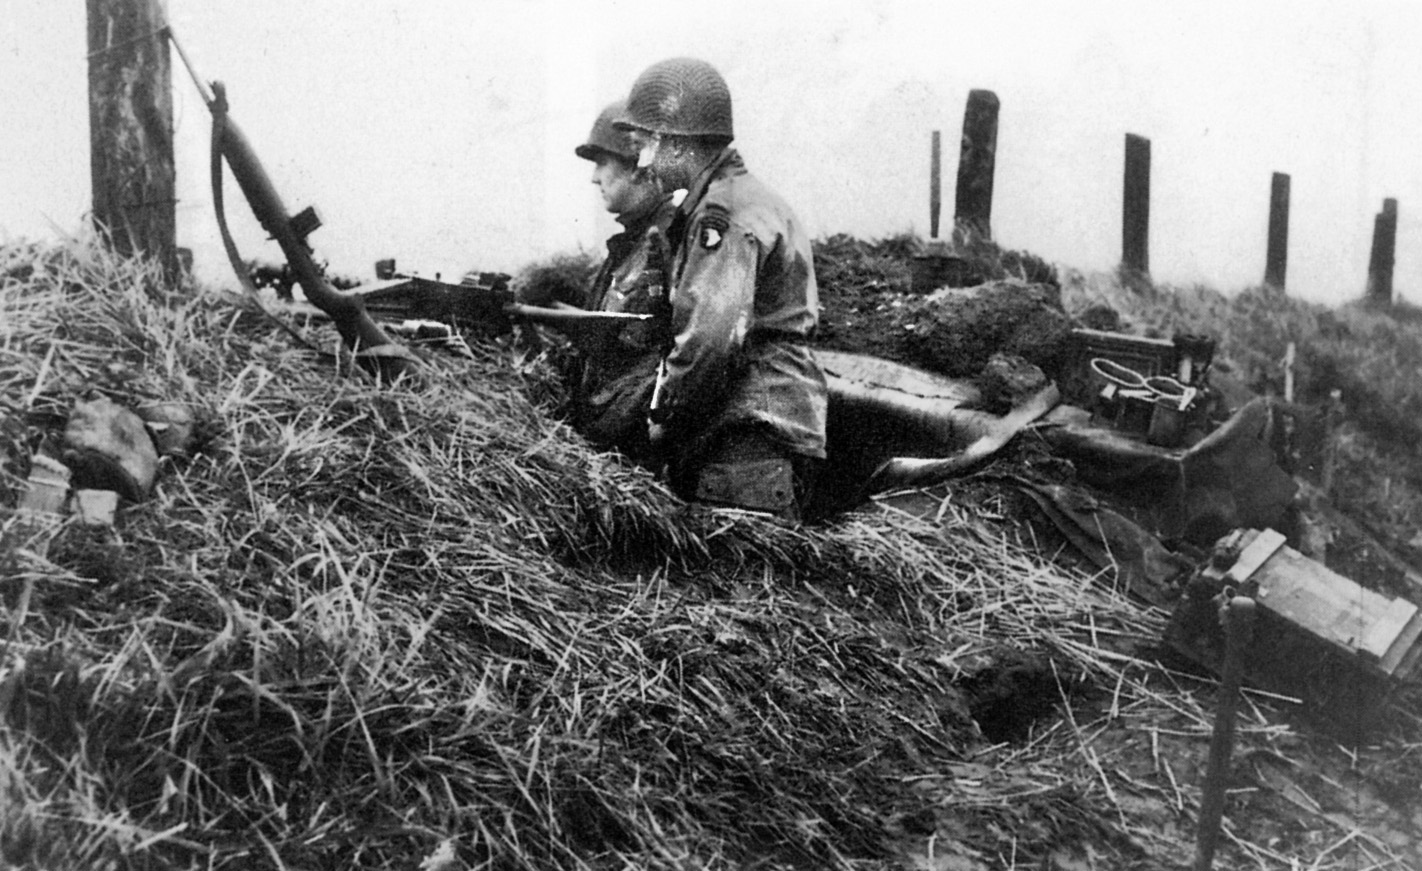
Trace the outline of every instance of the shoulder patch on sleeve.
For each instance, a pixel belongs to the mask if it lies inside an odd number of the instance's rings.
[[[697,224],[697,241],[704,249],[713,249],[718,248],[730,226],[729,212],[722,207],[710,203],[699,218]]]

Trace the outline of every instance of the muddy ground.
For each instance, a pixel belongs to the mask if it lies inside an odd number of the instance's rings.
[[[1313,868],[1422,868],[1422,808],[1416,800],[1422,785],[1422,694],[1416,687],[1388,688],[1368,696],[1365,708],[1322,707],[1309,711],[1252,691],[1245,702],[1235,751],[1223,843],[1262,868],[1299,868],[1294,856],[1313,856]],[[977,382],[989,401],[1011,399],[995,371],[1021,372],[1023,360],[1058,381],[1067,381],[1069,332],[1073,326],[1113,329],[1118,320],[1110,310],[1067,313],[1052,272],[1004,274],[998,263],[980,270],[977,287],[924,292],[913,287],[913,258],[921,249],[911,237],[869,242],[837,236],[816,244],[822,312],[818,341],[822,347],[874,355]],[[1165,706],[1136,712],[1116,709],[1109,688],[1085,687],[1069,695],[1061,691],[1051,652],[1005,647],[992,667],[963,685],[970,709],[986,737],[1008,755],[1059,730],[1090,733],[1082,745],[1082,763],[1113,772],[1133,788],[1112,795],[1123,819],[1148,820],[1163,840],[1107,855],[1087,846],[1051,853],[1047,867],[1066,869],[1109,868],[1134,853],[1146,867],[1188,867],[1193,857],[1177,845],[1195,838],[1182,788],[1200,786],[1212,723]],[[1029,504],[995,482],[1012,475],[1080,487],[1070,463],[1055,458],[1031,440],[1017,439],[982,472],[935,490],[933,498],[997,523],[1002,530],[1079,569],[1085,561],[1045,525],[1032,523]],[[1122,640],[1122,654],[1167,664],[1173,677],[1162,683],[1161,693],[1192,692],[1213,711],[1216,688],[1213,675],[1154,638]],[[1405,592],[1395,568],[1369,554],[1369,544],[1335,530],[1336,570],[1385,593]],[[909,833],[905,837],[917,868],[977,869],[983,864]],[[1001,867],[1015,867],[1009,844],[998,857]],[[1062,821],[1041,820],[1044,839]],[[1019,774],[1026,789],[1034,774],[1025,763]]]

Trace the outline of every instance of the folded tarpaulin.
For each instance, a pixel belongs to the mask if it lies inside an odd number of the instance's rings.
[[[1174,603],[1183,590],[1183,583],[1195,566],[1191,560],[1166,549],[1158,539],[1140,526],[1078,488],[1006,477],[1005,481],[1029,498],[1043,517],[1059,531],[1072,547],[1098,569],[1107,573],[1129,593],[1157,606],[1166,607]]]

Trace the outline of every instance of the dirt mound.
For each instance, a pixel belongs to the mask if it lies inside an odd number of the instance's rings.
[[[429,377],[388,387],[320,351],[334,346],[329,327],[298,325],[304,344],[224,293],[168,293],[157,274],[85,248],[27,262],[23,280],[0,282],[0,383],[23,401],[0,404],[0,592],[11,620],[0,654],[0,765],[6,772],[0,858],[6,866],[148,868],[415,867],[422,856],[448,855],[447,868],[896,868],[942,827],[972,869],[991,861],[1001,820],[1046,836],[1018,852],[1038,862],[1057,850],[1139,856],[1112,816],[1107,795],[1071,773],[1049,776],[1062,788],[1006,806],[1019,781],[995,773],[1018,763],[984,742],[955,682],[988,672],[1004,639],[1058,636],[1057,668],[1102,688],[1119,682],[1081,618],[1125,636],[1158,631],[1158,622],[1079,574],[1060,572],[962,518],[931,523],[889,511],[854,514],[815,528],[680,503],[646,472],[593,449],[550,413],[561,397],[547,358],[529,347],[480,339],[469,358],[416,350]],[[15,513],[35,452],[52,448],[77,398],[95,387],[124,407],[159,400],[187,406],[212,435],[188,456],[163,461],[150,498],[121,505],[115,524],[91,538],[74,517]],[[1034,765],[1052,766],[1071,746],[1051,739],[1025,748]],[[963,791],[950,768],[970,761],[994,780]],[[1108,820],[1079,831],[1063,820]]]
[[[1002,280],[970,288],[949,288],[937,291],[920,301],[906,303],[895,311],[903,326],[900,345],[911,363],[954,377],[978,376],[995,353],[1019,356],[1056,378],[1066,361],[1072,325],[1054,295],[1052,286]]]
[[[922,514],[880,506],[813,528],[679,503],[647,473],[590,447],[553,415],[561,386],[541,351],[479,339],[469,359],[419,354],[435,376],[418,385],[377,386],[328,353],[334,335],[309,326],[309,348],[220,293],[167,290],[156,275],[85,248],[22,261],[0,284],[0,478],[1,590],[9,624],[0,655],[0,767],[5,771],[0,860],[16,867],[490,869],[831,869],[1172,868],[1188,863],[1213,705],[1211,680],[1163,663],[1150,649],[1164,622],[1091,574],[1066,569],[1001,534],[1012,508],[981,478],[921,493]],[[1415,868],[1416,699],[1371,744],[1346,751],[1288,725],[1275,698],[1250,695],[1241,726],[1222,867]],[[187,405],[211,435],[191,456],[163,463],[151,499],[121,507],[116,527],[90,544],[69,517],[25,518],[9,510],[26,487],[29,458],[61,430],[75,399],[93,389],[127,405],[158,399]],[[873,254],[841,272],[879,282],[900,266]],[[860,294],[876,311],[883,287]]]
[[[1058,286],[1048,282],[1029,283],[1018,278],[995,278],[967,288],[943,288],[925,296],[911,289],[911,263],[917,249],[913,241],[898,237],[874,244],[834,236],[816,245],[816,267],[820,290],[821,322],[816,344],[829,349],[871,354],[951,376],[970,378],[980,375],[995,354],[1021,357],[1055,379],[1067,357],[1071,320],[1062,310]],[[988,265],[978,271],[991,272]]]

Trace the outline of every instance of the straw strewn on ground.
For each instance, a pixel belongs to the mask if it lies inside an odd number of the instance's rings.
[[[1097,857],[1111,868],[1158,868],[1186,854],[1198,785],[1166,763],[1145,774],[1113,757],[1127,742],[1173,728],[1182,747],[1207,742],[1207,706],[1133,651],[1160,632],[1162,617],[1007,544],[955,509],[936,525],[888,511],[858,513],[815,529],[681,505],[647,474],[590,448],[547,412],[559,390],[547,365],[512,342],[479,346],[473,361],[430,356],[424,383],[376,386],[332,357],[311,353],[221,293],[168,293],[152,271],[77,242],[54,250],[12,245],[0,252],[1,505],[14,506],[32,451],[43,448],[76,399],[96,390],[130,406],[162,400],[189,404],[205,438],[194,457],[165,463],[153,498],[123,511],[116,534],[4,513],[1,589],[9,618],[0,658],[0,857],[19,867],[412,868],[434,853],[464,868],[864,868],[900,865],[972,869]],[[1059,711],[1018,743],[990,747],[973,725],[958,687],[1015,650],[1046,656],[1058,674]],[[1246,741],[1277,750],[1298,739],[1259,715],[1245,730]],[[1317,855],[1320,869],[1387,854],[1361,841]],[[1162,812],[1181,822],[1173,833],[1153,824]],[[313,330],[315,345],[335,351],[331,336]]]

